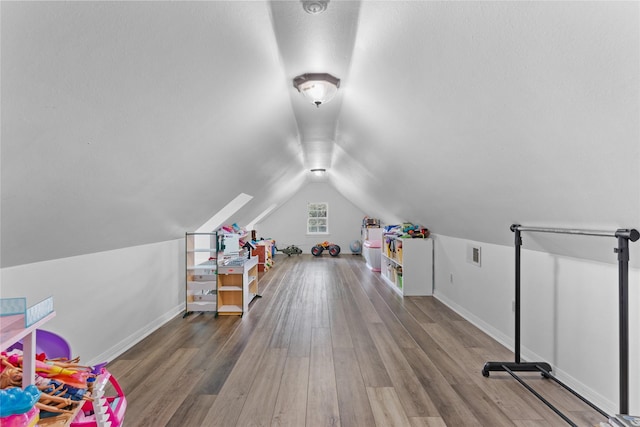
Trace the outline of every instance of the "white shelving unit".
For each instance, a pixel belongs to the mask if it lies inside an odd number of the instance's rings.
[[[429,238],[402,238],[386,235],[382,238],[381,259],[381,276],[390,287],[401,296],[424,296],[433,294],[433,241]]]
[[[185,237],[186,259],[186,309],[185,316],[190,313],[195,311],[202,312],[216,312],[217,306],[217,233],[208,233],[188,232]]]
[[[242,265],[234,265],[218,266],[217,311],[217,315],[238,315],[242,316],[248,309],[249,304],[253,298],[258,297],[258,257],[255,256],[245,260]]]

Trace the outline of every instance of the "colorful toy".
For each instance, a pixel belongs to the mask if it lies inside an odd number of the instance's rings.
[[[78,365],[78,359],[69,360],[65,359],[57,359],[47,360],[45,354],[39,354],[35,360],[36,370],[36,388],[39,394],[35,406],[40,410],[39,419],[61,413],[71,413],[74,406],[89,398],[85,396],[87,389],[87,381],[95,376],[90,372],[91,368]],[[0,373],[0,388],[19,388],[22,384],[23,375],[22,370],[23,357],[17,354],[6,355],[4,352],[0,357],[0,364],[2,369]]]
[[[101,373],[97,378],[97,382],[101,389],[104,389],[104,385],[109,382],[115,394],[111,396],[95,396],[93,402],[89,401],[85,401],[82,408],[77,415],[75,419],[71,422],[70,427],[94,427],[106,425],[101,419],[106,420],[113,427],[120,427],[123,423],[127,406],[127,401],[124,392],[116,380],[106,369],[102,369]]]
[[[36,426],[39,420],[39,409],[35,406],[28,411],[28,412],[6,416],[7,417],[0,417],[0,425],[4,427],[32,427]]]
[[[316,256],[320,256],[326,248],[332,257],[338,256],[340,252],[340,246],[336,245],[336,244],[327,241],[320,243],[316,244],[311,250],[312,255]]]
[[[350,243],[350,250],[352,254],[360,254],[362,251],[362,242],[359,240],[355,240]]]
[[[18,387],[12,387],[0,390],[0,418],[8,417],[12,415],[25,414],[32,410],[40,398],[41,393],[35,385],[29,385],[24,390]],[[4,426],[4,418],[2,424]]]
[[[430,232],[428,228],[417,225],[410,223],[404,223],[399,225],[391,225],[385,226],[384,230],[384,234],[391,234],[405,238],[426,238],[430,236]]]
[[[72,360],[60,359],[45,359],[46,355],[42,354],[35,359],[35,370],[38,375],[42,377],[58,380],[68,385],[80,388],[86,388],[86,380],[91,374],[91,368],[85,366],[79,365],[77,359]],[[14,354],[7,357],[2,356],[2,365],[6,367],[4,370],[8,370],[8,368],[21,368],[23,363],[22,356]]]
[[[278,249],[276,246],[274,250],[279,251],[284,253],[288,255],[286,256],[292,256],[290,255],[295,254],[297,255],[302,254],[302,250],[298,247],[294,245],[290,245],[283,249]]]
[[[50,359],[61,358],[71,359],[71,349],[69,343],[64,338],[59,335],[49,331],[38,329],[36,331],[36,354],[45,353]],[[21,351],[23,350],[23,344],[21,339],[6,350],[11,353],[11,350],[17,349]]]

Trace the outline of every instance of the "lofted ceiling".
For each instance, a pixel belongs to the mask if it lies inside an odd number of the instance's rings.
[[[1,231],[3,267],[181,238],[185,230],[195,230],[241,193],[254,196],[233,219],[246,225],[270,207],[284,203],[310,180],[309,168],[327,168],[326,182],[370,215],[391,222],[406,220],[422,223],[438,234],[497,244],[511,244],[510,223],[609,229],[640,226],[640,7],[638,2],[330,1],[324,14],[308,15],[299,1],[0,2],[2,119],[1,148]],[[318,108],[304,100],[291,84],[294,77],[307,72],[329,72],[342,80],[336,99]]]

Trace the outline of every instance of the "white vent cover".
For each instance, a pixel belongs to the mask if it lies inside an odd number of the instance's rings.
[[[481,248],[479,245],[469,244],[467,246],[467,262],[468,262],[479,267],[481,266]]]

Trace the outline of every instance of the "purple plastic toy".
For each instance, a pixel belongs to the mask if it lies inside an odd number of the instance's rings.
[[[52,332],[39,329],[36,332],[36,354],[45,353],[48,359],[61,358],[72,359],[71,350],[70,346],[66,340],[60,336]],[[9,348],[8,350],[15,349],[23,350],[23,345],[21,340]]]

